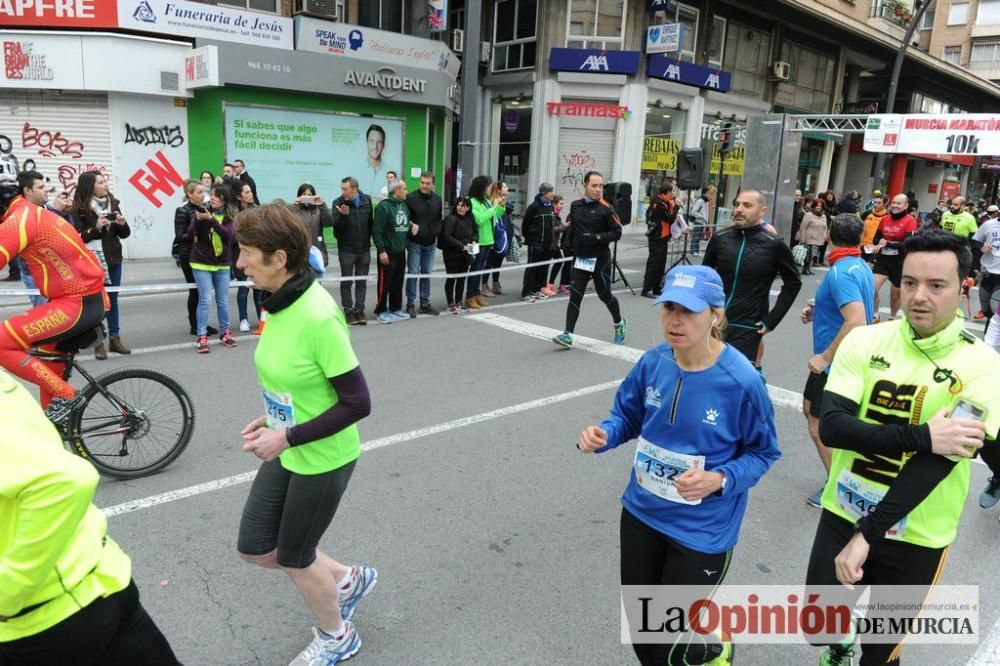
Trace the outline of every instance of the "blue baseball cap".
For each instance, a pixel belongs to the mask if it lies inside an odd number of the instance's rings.
[[[694,265],[676,267],[667,273],[663,289],[659,297],[654,301],[654,305],[669,302],[676,303],[693,312],[701,312],[710,307],[723,307],[725,303],[725,296],[722,280],[718,273],[710,267]]]

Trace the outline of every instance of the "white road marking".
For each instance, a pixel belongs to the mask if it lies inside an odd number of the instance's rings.
[[[619,385],[621,380],[614,380],[481,413],[426,427],[365,442],[360,446],[364,452],[429,436],[542,407],[615,388]],[[102,510],[106,516],[111,517],[133,512],[191,497],[250,482],[256,477],[257,471],[251,471],[111,506]]]
[[[995,666],[1000,663],[1000,619],[998,619],[980,643],[976,651],[967,663],[967,666]]]
[[[549,341],[563,331],[496,314],[486,312],[469,315],[469,319],[492,325],[507,330],[534,338]],[[582,336],[574,335],[573,348],[632,363],[637,362],[646,351]],[[787,407],[797,409],[801,408],[802,394],[779,387],[768,385],[769,394],[775,406]]]

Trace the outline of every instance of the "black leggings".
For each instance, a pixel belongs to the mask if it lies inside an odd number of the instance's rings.
[[[560,264],[555,264],[551,267],[551,271],[549,277],[549,282],[553,284],[564,285],[569,285],[571,281],[572,259],[573,255],[572,251],[566,250],[553,250],[552,259],[563,258],[570,258],[570,261],[566,261]],[[557,283],[557,276],[560,277]]]
[[[136,664],[147,666],[174,666],[180,664],[166,639],[140,603],[138,590],[131,580],[126,588],[105,598],[98,598],[84,608],[52,627],[32,636],[0,644],[0,664],[7,666],[54,666],[62,664],[112,666],[132,666]]]
[[[196,317],[196,313],[198,302],[198,292],[196,287],[189,289],[187,301],[187,310],[189,323],[192,329],[196,329],[197,324]],[[178,262],[186,281],[190,286],[195,284],[193,272],[191,268],[189,259],[182,259]]]
[[[471,264],[472,258],[468,253],[463,252],[459,253],[444,253],[443,258],[447,274],[462,274],[468,272]],[[447,305],[462,305],[466,278],[464,277],[446,278],[444,287]]]
[[[598,257],[593,272],[583,270],[575,268],[572,269],[572,283],[569,304],[567,308],[565,332],[573,333],[579,315],[580,307],[589,281],[593,279],[596,292],[600,299],[607,307],[615,324],[621,321],[621,316],[619,302],[611,292],[611,258],[610,253]]]
[[[621,585],[704,585],[708,596],[721,584],[727,573],[732,551],[715,554],[703,553],[682,546],[639,520],[624,508],[621,515],[620,538],[621,560]],[[640,662],[645,666],[686,666],[707,663],[719,655],[721,647],[713,635],[704,636],[690,632],[671,644],[633,644],[633,648]]]
[[[549,268],[549,266],[542,265],[525,269],[523,278],[522,297],[538,292],[546,285]],[[548,261],[554,258],[552,254],[553,251],[547,246],[532,244],[528,246],[528,264]]]
[[[873,589],[870,603],[881,601],[887,604],[921,602],[941,575],[947,558],[948,548],[934,549],[894,540],[883,539],[871,544],[862,579],[855,587],[856,596],[860,597],[868,585],[881,586]],[[839,586],[834,560],[854,534],[852,523],[824,509],[817,528],[807,572],[806,586]],[[862,637],[860,666],[898,665],[901,644],[870,643]],[[891,597],[885,598],[876,593],[876,589],[894,591]],[[904,598],[904,594],[916,593],[917,597],[913,599]]]
[[[499,268],[502,264],[506,255],[502,255],[497,253],[491,248],[486,260],[486,262],[482,269],[485,270],[490,270]],[[490,273],[484,273],[481,277],[481,284],[485,286],[489,283]],[[492,282],[498,284],[500,279],[500,271],[492,272]]]

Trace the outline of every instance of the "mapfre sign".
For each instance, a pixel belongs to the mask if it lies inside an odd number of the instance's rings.
[[[117,0],[0,0],[0,27],[69,27],[110,28],[118,26]]]

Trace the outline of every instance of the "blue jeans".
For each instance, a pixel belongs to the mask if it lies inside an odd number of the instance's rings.
[[[701,251],[701,247],[700,247],[703,237],[705,229],[705,225],[695,222],[690,225],[689,231],[690,237],[690,252],[697,253]]]
[[[230,328],[229,317],[229,293],[230,275],[228,269],[215,271],[192,270],[198,290],[198,304],[196,318],[197,336],[207,336],[208,316],[208,309],[214,292],[216,302],[219,327],[220,332],[224,332]]]
[[[36,289],[37,287],[25,261],[18,256],[17,260],[20,269],[22,281],[26,289]],[[33,307],[37,307],[47,302],[46,299],[40,295],[28,296]]]
[[[424,246],[416,243],[408,243],[407,250],[407,273],[412,274],[431,274],[437,249],[435,245]],[[429,306],[431,285],[429,278],[419,278],[420,306]],[[406,298],[407,306],[414,305],[416,301],[418,278],[406,278]]]
[[[109,297],[111,306],[107,314],[107,321],[110,336],[118,336],[120,333],[120,327],[119,308],[118,304],[119,296],[118,292],[109,292]],[[108,272],[112,287],[118,287],[121,285],[123,264],[108,265]]]
[[[472,264],[469,269],[470,273],[482,270],[486,267],[487,260],[492,250],[492,246],[480,246],[479,252],[473,259]],[[467,284],[467,298],[471,298],[481,293],[481,276],[475,275],[469,278]]]

